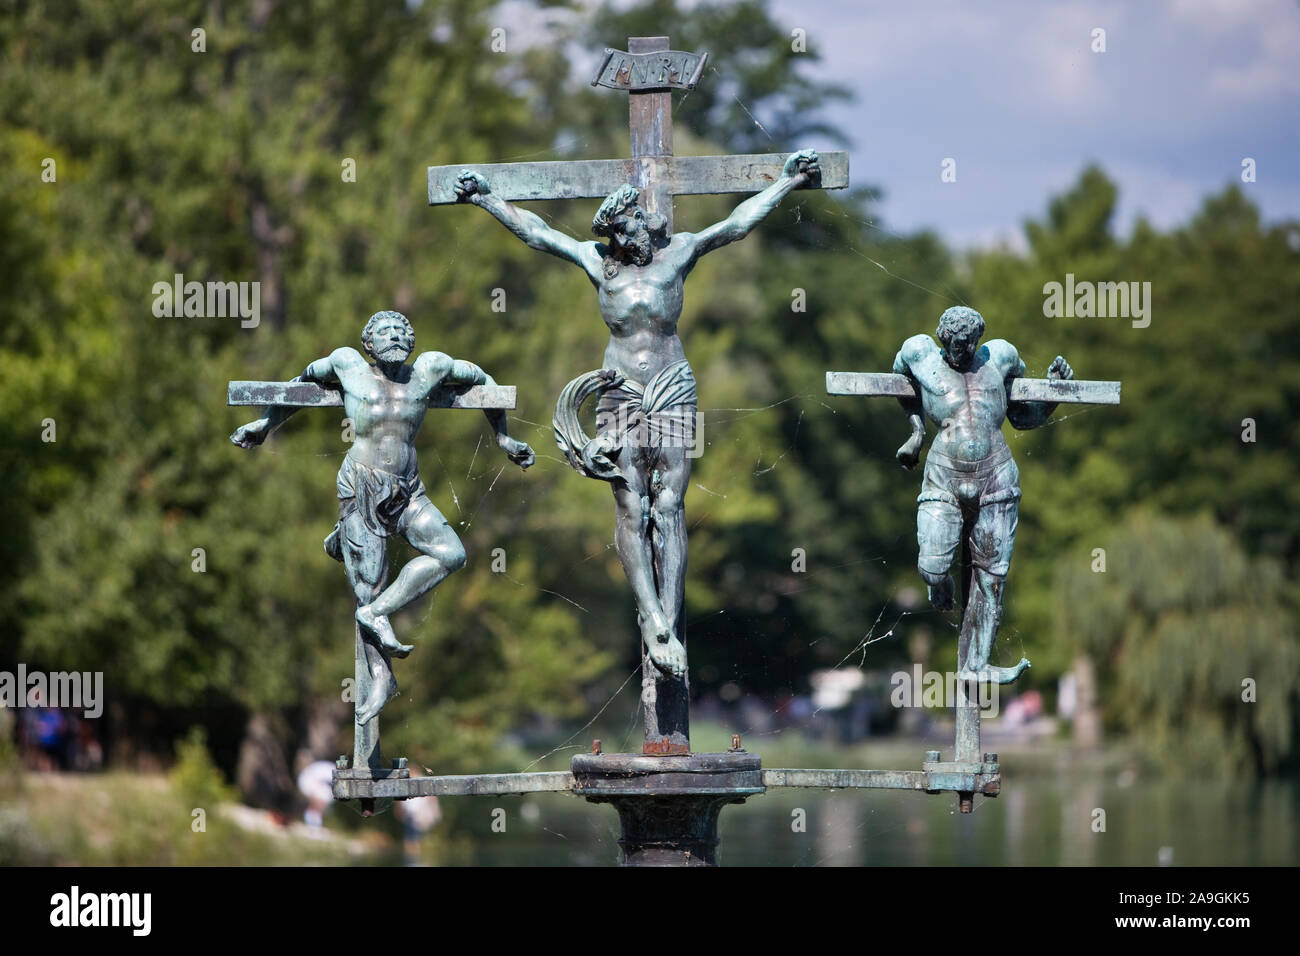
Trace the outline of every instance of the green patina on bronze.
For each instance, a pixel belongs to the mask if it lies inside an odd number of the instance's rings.
[[[981,753],[977,683],[1013,681],[1030,662],[1006,669],[989,664],[1016,529],[1019,481],[1000,425],[1031,428],[1045,424],[1058,402],[1118,404],[1119,382],[1075,382],[1069,365],[1058,355],[1044,380],[1027,380],[1016,349],[999,339],[979,348],[984,320],[970,308],[951,309],[941,317],[938,346],[927,336],[912,337],[899,352],[893,374],[827,372],[829,394],[894,397],[904,405],[914,431],[897,456],[908,469],[917,465],[927,416],[941,428],[927,463],[918,517],[919,566],[937,608],[952,607],[955,586],[949,573],[957,545],[962,545],[965,576],[956,707],[956,751],[951,761],[929,750],[919,770],[762,769],[759,757],[745,752],[737,734],[726,754],[689,754],[688,688],[682,610],[686,547],[683,501],[690,470],[689,446],[646,441],[672,424],[692,420],[697,406],[695,383],[677,334],[685,278],[703,254],[746,236],[793,188],[847,186],[847,156],[805,150],[786,156],[673,158],[669,89],[695,85],[705,58],[668,51],[667,38],[632,38],[628,55],[607,50],[595,82],[630,92],[632,160],[429,168],[429,203],[464,202],[482,206],[525,243],[581,267],[597,290],[598,309],[612,333],[602,368],[578,377],[563,391],[553,424],[558,445],[576,471],[612,484],[616,506],[616,544],[636,597],[643,644],[644,754],[602,754],[598,741],[565,772],[411,777],[403,759],[380,766],[376,715],[396,688],[390,661],[411,651],[394,636],[387,616],[432,588],[465,560],[459,541],[426,496],[415,470],[413,438],[428,407],[484,409],[508,457],[527,468],[532,450],[507,436],[502,409],[514,407],[514,389],[498,386],[476,366],[431,352],[406,365],[413,343],[409,324],[397,313],[377,313],[362,336],[374,366],[352,349],[336,350],[290,383],[231,382],[229,404],[267,404],[266,414],[230,437],[243,448],[258,444],[298,407],[345,407],[359,435],[339,474],[340,520],[325,547],[344,563],[355,594],[358,698],[353,767],[342,757],[332,785],[337,799],[406,799],[420,796],[566,792],[616,806],[622,822],[622,862],[635,865],[715,865],[719,810],[776,787],[915,790],[958,793],[961,812],[971,812],[975,793],[997,797],[1001,781],[997,754]],[[694,234],[672,231],[672,196],[681,193],[757,191],[722,222]],[[509,201],[604,196],[592,224],[598,240],[580,243]],[[386,537],[401,532],[421,552],[389,587],[384,577]],[[589,439],[578,416],[589,397],[598,397],[597,435]]]
[[[1024,380],[1025,365],[1014,346],[1001,339],[978,345],[985,330],[984,318],[972,308],[958,305],[943,312],[936,332],[939,342],[924,334],[907,339],[895,358],[893,374],[828,372],[825,385],[829,394],[894,397],[902,404],[913,432],[896,454],[901,464],[910,470],[918,464],[927,418],[939,428],[926,461],[917,517],[918,565],[935,609],[948,610],[955,605],[955,585],[951,572],[958,549],[962,550],[962,619],[959,633],[956,714],[956,759],[948,764],[939,763],[937,754],[923,766],[933,779],[952,781],[970,779],[988,759],[980,754],[980,717],[975,689],[980,682],[1011,683],[1031,664],[1025,657],[1009,668],[989,663],[1001,617],[1008,571],[1017,532],[1020,493],[1018,469],[1001,430],[1005,420],[1021,431],[1046,425],[1059,402],[1119,404],[1120,382],[1075,381],[1070,365],[1059,354],[1048,368],[1046,380]],[[974,788],[959,790],[961,811],[969,813]]]
[[[601,368],[578,377],[563,391],[553,422],[559,447],[581,474],[611,482],[615,500],[617,549],[636,600],[644,656],[642,692],[646,753],[689,753],[688,678],[683,607],[687,551],[684,499],[688,487],[698,402],[695,381],[677,333],[686,278],[703,255],[745,237],[795,188],[844,188],[848,182],[848,156],[842,152],[829,155],[829,168],[815,150],[789,154],[682,158],[672,156],[671,88],[696,83],[704,59],[669,51],[668,38],[631,38],[627,55],[609,50],[596,75],[606,86],[628,90],[632,159],[429,168],[429,203],[464,202],[483,207],[523,242],[582,268],[596,290],[598,308],[611,334]],[[596,241],[576,241],[510,200],[604,197],[592,221]],[[724,220],[695,233],[673,232],[673,196],[677,194],[756,192]],[[589,438],[578,424],[582,401],[597,395],[597,437]]]
[[[227,401],[232,405],[265,404],[264,416],[237,428],[229,440],[244,449],[256,447],[301,407],[343,407],[356,433],[338,475],[339,521],[325,541],[326,552],[343,563],[356,602],[355,713],[354,772],[389,774],[382,766],[376,717],[398,688],[390,660],[408,656],[413,647],[398,641],[388,617],[428,592],[465,563],[465,552],[457,535],[427,495],[418,473],[414,440],[429,408],[482,408],[505,455],[525,469],[535,461],[529,445],[509,437],[504,410],[514,407],[514,388],[498,386],[480,367],[435,351],[422,353],[407,365],[414,346],[414,329],[401,313],[386,311],[373,315],[362,332],[362,345],[372,362],[352,347],[340,348],[310,363],[302,374],[289,382],[230,382]],[[401,535],[419,554],[405,565],[390,585],[387,580],[387,539]]]

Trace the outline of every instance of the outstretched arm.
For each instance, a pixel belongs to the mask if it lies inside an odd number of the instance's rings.
[[[526,469],[534,463],[535,457],[532,449],[525,443],[511,437],[508,432],[505,411],[501,409],[485,409],[484,413],[494,433],[498,445],[511,461]],[[433,361],[443,360],[438,364],[447,369],[434,387],[441,384],[464,385],[481,385],[496,386],[496,381],[476,364],[463,360],[454,360],[441,353],[425,353],[434,357]]]
[[[789,192],[816,179],[820,174],[819,158],[816,150],[802,150],[792,154],[787,158],[781,178],[765,189],[739,204],[728,218],[694,234],[691,255],[692,264],[701,256],[717,248],[744,238],[765,218],[769,215]]]
[[[261,418],[241,426],[230,437],[231,442],[244,448],[252,448],[264,442],[266,438],[286,420],[299,410],[299,406],[286,406],[274,405],[265,407]],[[327,356],[311,362],[301,375],[294,377],[291,381],[315,382],[327,386],[337,385],[338,381],[336,364],[340,367],[353,363],[354,359],[360,361],[359,353],[352,349],[339,349]]]
[[[919,453],[924,441],[925,433],[922,403],[918,390],[916,397],[898,399],[906,414],[912,432],[907,441],[897,450],[896,457],[906,469],[914,468],[919,460]],[[928,336],[920,335],[907,340],[896,356],[893,367],[894,373],[906,375],[915,380],[910,361],[919,356],[920,350],[927,346],[934,346]]]
[[[1046,424],[1059,403],[1049,402],[1008,402],[1007,411],[1007,419],[1016,430],[1029,430]],[[1073,378],[1073,370],[1062,356],[1058,355],[1048,368],[1047,375],[1048,380],[1068,380]],[[1010,371],[1006,375],[1006,384],[1008,391],[1014,378],[1024,376],[1025,366],[1013,347],[1008,344],[1014,356]]]
[[[549,253],[580,266],[590,272],[592,256],[598,265],[601,258],[594,253],[595,242],[583,243],[547,225],[540,217],[529,211],[520,208],[492,194],[486,179],[479,173],[467,169],[460,172],[455,188],[459,201],[473,204],[485,209],[516,236],[532,248]]]

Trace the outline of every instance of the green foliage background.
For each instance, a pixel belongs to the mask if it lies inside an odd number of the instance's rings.
[[[318,546],[331,525],[342,424],[334,413],[304,412],[253,454],[225,441],[248,413],[223,404],[227,379],[288,379],[313,358],[356,339],[372,311],[395,307],[413,319],[420,347],[470,358],[520,390],[511,428],[540,452],[527,475],[506,466],[475,414],[432,413],[418,442],[426,484],[465,542],[470,564],[397,626],[419,649],[397,672],[405,693],[385,713],[387,748],[444,771],[487,768],[505,731],[592,715],[637,664],[633,606],[613,550],[608,489],[569,471],[550,441],[549,413],[564,382],[599,363],[606,335],[584,276],[525,248],[476,210],[424,205],[426,165],[623,155],[628,147],[622,98],[571,78],[564,51],[618,44],[629,33],[670,33],[679,49],[709,48],[713,68],[676,111],[679,154],[838,146],[815,107],[844,91],[812,81],[762,2],[702,3],[680,12],[672,0],[556,20],[540,40],[489,54],[492,17],[465,0],[274,4],[123,0],[58,17],[45,4],[9,2],[0,21],[0,503],[0,666],[104,671],[113,757],[161,751],[197,723],[227,769],[253,715],[266,716],[289,754],[321,713],[347,727],[339,685],[351,672],[349,602],[341,571]],[[1112,231],[1116,185],[1089,167],[1026,228],[1030,250],[953,254],[936,234],[895,235],[876,217],[874,191],[796,194],[751,238],[704,260],[689,282],[681,329],[701,387],[707,447],[693,477],[688,607],[694,688],[704,694],[731,680],[753,695],[805,693],[809,670],[839,664],[880,620],[870,666],[906,661],[913,627],[937,631],[933,665],[951,666],[953,622],[919,607],[913,519],[917,481],[893,460],[907,426],[892,403],[826,397],[826,369],[888,369],[898,345],[954,303],[971,303],[1040,375],[1059,351],[1082,377],[1124,380],[1120,408],[1062,410],[1048,428],[1010,434],[1025,489],[1018,546],[996,660],[1034,659],[1029,683],[1049,690],[1080,650],[1099,658],[1110,726],[1149,734],[1157,753],[1213,724],[1213,748],[1176,748],[1184,765],[1274,770],[1294,760],[1298,703],[1294,573],[1300,542],[1300,492],[1294,479],[1300,369],[1294,344],[1300,277],[1296,222],[1270,227],[1236,186],[1210,197],[1187,225],[1162,234],[1143,222],[1125,239]],[[1070,272],[1080,279],[1151,281],[1154,321],[1043,318],[1043,285]],[[188,280],[261,281],[262,324],[243,330],[236,319],[155,318],[152,287],[179,272]],[[696,229],[727,214],[735,196],[682,199],[677,228]],[[555,225],[585,237],[591,203],[535,205]],[[1231,706],[1243,678],[1268,674],[1255,709]],[[1094,548],[1110,549],[1107,573],[1090,572]],[[348,749],[344,741],[312,744],[318,758]],[[507,574],[490,572],[495,547],[507,551]],[[807,573],[791,572],[792,549],[806,549]],[[1243,418],[1256,419],[1258,442],[1242,443]],[[193,27],[206,29],[206,53],[191,51]],[[44,158],[56,160],[57,183],[41,182]],[[491,311],[493,289],[505,289],[507,311]],[[205,548],[206,571],[192,571],[192,549]],[[42,442],[43,420],[56,421],[57,442]],[[791,311],[794,289],[806,291],[807,311]],[[345,157],[356,160],[356,182],[340,176]]]

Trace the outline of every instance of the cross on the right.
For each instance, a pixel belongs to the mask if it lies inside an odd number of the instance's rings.
[[[1023,379],[1025,367],[1015,347],[1000,338],[979,346],[985,328],[982,316],[967,307],[954,307],[941,316],[937,342],[928,335],[915,335],[904,343],[895,360],[894,373],[826,372],[827,394],[899,399],[912,425],[912,437],[898,450],[897,458],[908,469],[918,464],[928,418],[940,428],[926,460],[917,509],[918,566],[936,610],[951,610],[957,601],[953,570],[961,576],[961,615],[956,672],[951,683],[956,722],[955,759],[945,762],[935,750],[928,753],[922,770],[941,779],[991,773],[997,759],[980,751],[981,687],[1014,682],[1030,664],[1026,657],[1010,668],[989,663],[1001,616],[1004,591],[1018,525],[1019,471],[1001,429],[1006,420],[1019,430],[1046,425],[1057,404],[1119,404],[1121,382],[1075,380],[1069,364],[1060,355],[1052,362],[1047,379]],[[970,813],[974,791],[959,783],[959,810]],[[958,550],[961,564],[953,568]]]
[[[1006,420],[1021,430],[1045,425],[1057,403],[1119,405],[1121,382],[1076,380],[1064,359],[1058,356],[1045,379],[1023,379],[1024,366],[1012,344],[998,338],[977,349],[984,322],[975,311],[960,307],[948,311],[941,322],[962,322],[968,313],[979,321],[977,332],[949,335],[940,346],[927,335],[913,336],[900,349],[893,373],[826,372],[827,394],[896,398],[912,420],[912,438],[898,451],[898,458],[908,469],[918,464],[926,417],[940,427],[925,465],[922,492],[918,499],[918,566],[937,609],[952,608],[956,591],[950,572],[958,547],[962,556],[962,619],[957,676],[964,681],[1010,683],[1029,665],[1027,659],[1011,669],[989,665],[989,656],[1001,613],[1003,589],[1015,540],[1020,493],[1018,469],[1000,429]]]

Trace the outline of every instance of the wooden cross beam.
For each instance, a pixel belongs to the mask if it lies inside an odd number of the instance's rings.
[[[296,382],[230,381],[228,385],[228,406],[241,406],[338,407],[343,405],[342,391],[310,382]],[[428,397],[428,404],[430,408],[492,409],[513,410],[516,406],[516,386],[479,385],[475,386],[442,386],[432,391]]]
[[[1007,398],[1012,402],[1039,402],[1114,405],[1120,404],[1121,383],[1116,381],[1061,380],[1014,378]],[[914,381],[906,375],[890,373],[826,372],[827,394],[869,397],[920,398]]]
[[[632,37],[627,53],[608,49],[592,84],[629,92],[629,124],[632,159],[618,159],[475,165],[491,185],[494,194],[507,201],[604,198],[626,182],[641,190],[641,204],[650,212],[665,216],[668,235],[673,232],[673,199],[674,195],[759,192],[780,178],[787,154],[752,154],[723,156],[677,157],[673,155],[671,89],[694,89],[708,56],[669,50],[668,37]],[[428,167],[428,203],[434,205],[457,203],[456,181],[465,164]],[[821,178],[813,188],[840,189],[849,186],[848,152],[820,152]]]

